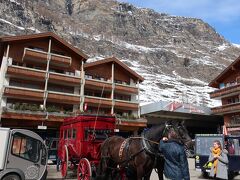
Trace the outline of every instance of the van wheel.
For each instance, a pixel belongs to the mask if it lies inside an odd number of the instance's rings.
[[[10,175],[6,175],[2,180],[21,180],[19,176],[14,174],[8,174]]]

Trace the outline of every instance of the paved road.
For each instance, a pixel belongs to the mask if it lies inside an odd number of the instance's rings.
[[[203,179],[201,180],[205,179],[201,177],[201,173],[196,171],[195,172],[194,163],[194,159],[189,159],[189,163],[190,177],[191,180],[196,180]],[[48,170],[49,172],[48,176],[48,180],[54,180],[58,179],[60,180],[61,178],[61,174],[58,172],[56,172],[56,166],[49,166]],[[151,180],[158,180],[157,174],[154,171],[151,176]],[[234,178],[236,180],[240,180],[240,175],[239,175]],[[77,180],[75,179],[68,179],[71,180]]]

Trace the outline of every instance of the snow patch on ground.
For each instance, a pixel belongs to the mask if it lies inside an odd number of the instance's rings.
[[[238,48],[240,48],[240,44],[235,44],[233,43],[232,45]]]
[[[15,27],[21,30],[22,30],[26,29],[20,26],[18,26],[10,22],[5,20],[5,19],[0,18],[0,22],[1,21]]]
[[[20,30],[25,30],[25,28],[20,26],[18,26],[4,19],[0,18],[0,22],[1,21],[5,23],[11,25],[9,26],[14,26],[16,28]],[[36,33],[40,33],[40,31],[34,27],[27,27],[26,29],[34,31]]]
[[[217,47],[218,50],[221,51],[222,51],[229,47],[227,44],[222,44],[222,45]]]

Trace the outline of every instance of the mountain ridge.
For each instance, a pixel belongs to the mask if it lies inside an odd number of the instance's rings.
[[[140,94],[141,102],[153,102],[161,100],[174,101],[181,101],[212,106],[217,103],[209,98],[208,93],[214,90],[206,85],[213,79],[227,66],[238,57],[239,48],[233,45],[216,32],[210,25],[199,19],[176,16],[172,16],[164,13],[158,13],[150,9],[142,8],[137,8],[130,4],[117,2],[112,0],[101,0],[97,1],[93,0],[41,0],[28,1],[26,0],[10,0],[6,1],[2,0],[0,3],[1,16],[0,21],[0,35],[12,35],[27,34],[51,31],[55,33],[83,51],[91,58],[87,61],[92,61],[106,57],[115,56],[146,79],[140,86]]]

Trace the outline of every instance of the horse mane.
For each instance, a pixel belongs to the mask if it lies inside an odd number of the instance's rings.
[[[145,137],[146,138],[150,140],[157,141],[159,142],[161,138],[162,140],[163,135],[162,135],[165,128],[165,124],[159,124],[161,125],[157,125],[153,126],[144,133]]]

